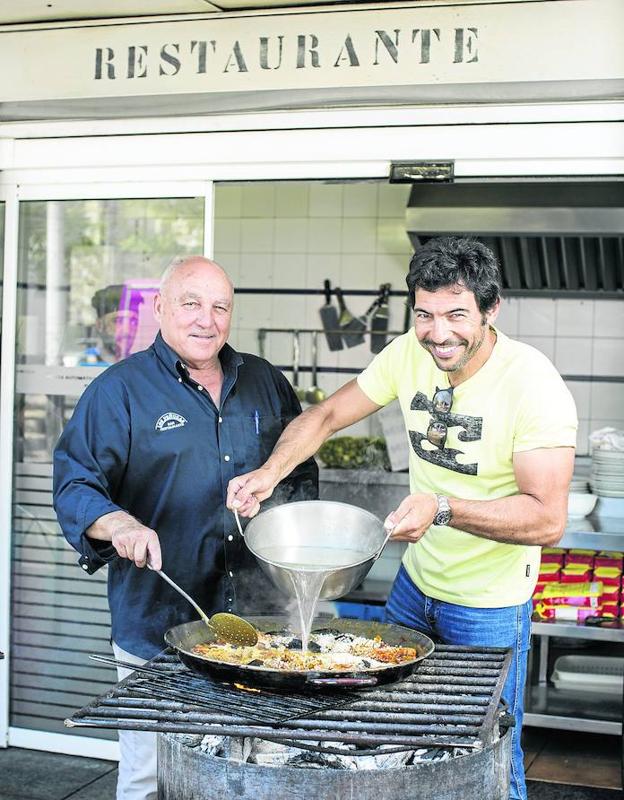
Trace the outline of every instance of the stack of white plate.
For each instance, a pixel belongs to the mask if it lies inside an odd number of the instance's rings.
[[[588,480],[588,476],[573,475],[571,482],[569,491],[580,494],[585,494],[590,492],[589,484]]]
[[[624,451],[607,450],[595,448],[592,453],[592,460],[590,476],[590,482],[594,493],[601,496],[624,498]]]

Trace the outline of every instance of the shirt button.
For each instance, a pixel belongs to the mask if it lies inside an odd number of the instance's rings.
[[[220,416],[219,415],[218,422],[221,423],[223,422],[223,418]]]
[[[232,598],[228,598],[227,602],[230,603],[232,603]]]
[[[182,383],[182,378],[180,377],[178,377],[178,382]]]
[[[229,541],[233,541],[233,535],[231,534],[230,535],[229,534],[227,538],[228,540]]]
[[[89,567],[88,568],[88,564],[84,563],[82,564],[81,565],[82,569],[86,571]]]
[[[225,461],[228,462],[230,461],[230,457],[229,455],[225,455],[224,458]]]
[[[203,386],[202,385],[198,385],[197,387],[198,391],[202,391],[203,390]]]
[[[229,577],[231,577],[232,578],[234,574],[233,571],[229,571]]]

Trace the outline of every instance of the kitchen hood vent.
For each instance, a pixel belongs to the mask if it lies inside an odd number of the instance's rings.
[[[407,231],[415,251],[433,236],[464,235],[479,239],[491,248],[499,260],[506,294],[529,295],[557,295],[561,293],[599,296],[624,295],[624,183],[615,182],[512,183],[416,185],[412,187],[406,214]]]

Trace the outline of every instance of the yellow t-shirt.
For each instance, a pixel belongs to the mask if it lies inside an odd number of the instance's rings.
[[[448,376],[437,367],[432,357],[418,342],[413,329],[392,341],[357,378],[359,386],[374,403],[383,406],[398,398],[404,415],[410,449],[410,492],[434,492],[461,499],[489,500],[518,494],[512,463],[513,453],[536,449],[576,445],[577,416],[573,398],[551,362],[540,352],[497,331],[497,340],[489,360],[473,376],[453,389],[452,406],[446,414],[440,405],[434,414],[432,400],[437,389],[449,389]],[[402,562],[411,578],[424,593],[436,599],[472,607],[500,607],[520,604],[530,598],[539,573],[540,547],[499,543],[447,526],[431,526],[418,543],[409,545]],[[432,445],[425,437],[431,421],[445,421],[448,431],[442,448]]]

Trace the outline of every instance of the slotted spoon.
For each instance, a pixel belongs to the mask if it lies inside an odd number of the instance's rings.
[[[148,562],[148,567],[162,578],[194,607],[208,628],[221,639],[233,645],[246,646],[254,646],[258,640],[258,633],[254,626],[250,623],[234,614],[226,612],[219,612],[209,617],[189,595],[183,590],[167,575],[161,570],[154,569]]]

